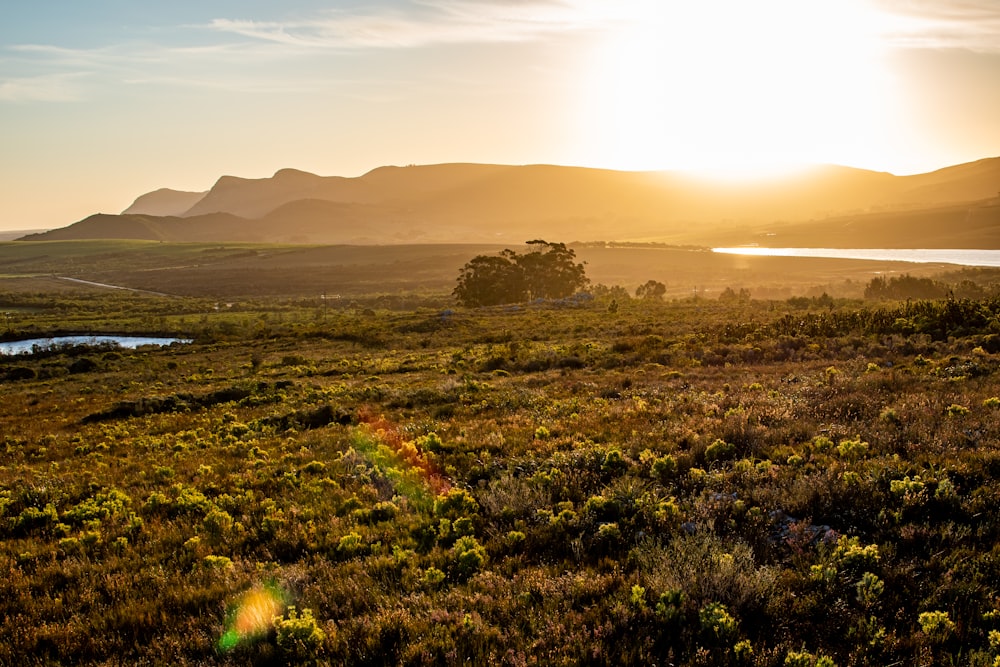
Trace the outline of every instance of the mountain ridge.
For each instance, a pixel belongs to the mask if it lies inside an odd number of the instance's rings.
[[[653,239],[670,242],[697,243],[726,234],[795,223],[822,237],[822,220],[882,212],[901,212],[891,224],[905,227],[906,212],[991,201],[1000,189],[1000,158],[987,158],[922,174],[905,176],[835,165],[819,165],[785,177],[770,176],[742,182],[672,171],[627,171],[541,164],[519,165],[464,163],[375,168],[358,177],[322,176],[291,168],[278,169],[271,177],[253,179],[224,175],[204,194],[161,189],[141,196],[119,216],[92,215],[67,227],[26,237],[35,240],[62,238],[146,238],[168,241],[200,240],[299,243],[506,242],[541,236],[569,240],[620,240]],[[956,216],[949,213],[946,224],[954,224]],[[180,204],[193,201],[183,212]],[[922,218],[921,229],[930,229]]]

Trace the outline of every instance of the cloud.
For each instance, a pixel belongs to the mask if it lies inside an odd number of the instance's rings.
[[[518,42],[583,30],[598,29],[603,24],[598,2],[543,0],[418,0],[403,8],[381,8],[363,11],[332,10],[309,19],[293,21],[261,21],[219,18],[209,24],[209,29],[292,47],[345,49],[368,48],[414,48],[439,44]]]
[[[79,84],[82,78],[86,77],[90,73],[82,72],[47,74],[37,76],[9,78],[0,80],[0,101],[7,102],[70,102],[82,99],[82,90]]]
[[[957,48],[986,53],[1000,54],[1000,4],[993,0],[962,0],[945,3],[938,0],[876,0],[876,6],[897,19],[887,35],[890,42],[898,46],[917,48]]]

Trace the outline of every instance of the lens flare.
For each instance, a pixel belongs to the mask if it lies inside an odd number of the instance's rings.
[[[224,651],[232,650],[240,644],[255,640],[263,636],[273,627],[274,619],[282,614],[287,604],[287,595],[277,586],[269,585],[255,588],[245,593],[230,612],[226,631],[219,641],[219,648]]]
[[[417,442],[405,439],[397,426],[383,416],[368,410],[360,410],[359,419],[368,429],[370,435],[391,451],[395,462],[414,473],[424,487],[436,494],[445,493],[452,487],[449,481],[419,447]],[[371,457],[372,452],[364,452],[364,447],[360,447],[361,451]]]

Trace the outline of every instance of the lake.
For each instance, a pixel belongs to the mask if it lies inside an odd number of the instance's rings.
[[[0,355],[30,354],[35,348],[46,349],[84,345],[91,346],[109,345],[121,348],[132,349],[142,346],[166,346],[176,343],[191,343],[191,339],[184,339],[168,337],[129,336],[119,335],[76,335],[72,336],[60,336],[30,339],[6,342],[0,342]]]
[[[829,258],[888,261],[896,261],[920,263],[945,263],[968,266],[1000,267],[1000,250],[958,249],[848,249],[826,248],[772,248],[749,246],[747,247],[723,247],[711,249],[715,253],[761,256]]]

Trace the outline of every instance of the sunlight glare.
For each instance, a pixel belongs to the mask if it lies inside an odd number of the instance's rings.
[[[729,176],[787,169],[796,164],[823,162],[856,163],[884,143],[875,131],[877,118],[889,112],[886,91],[887,83],[880,44],[884,18],[858,0],[765,0],[753,3],[729,0],[689,2],[634,0],[623,4],[611,36],[598,48],[586,74],[588,93],[583,112],[604,165],[625,169],[656,169],[715,170]]]

